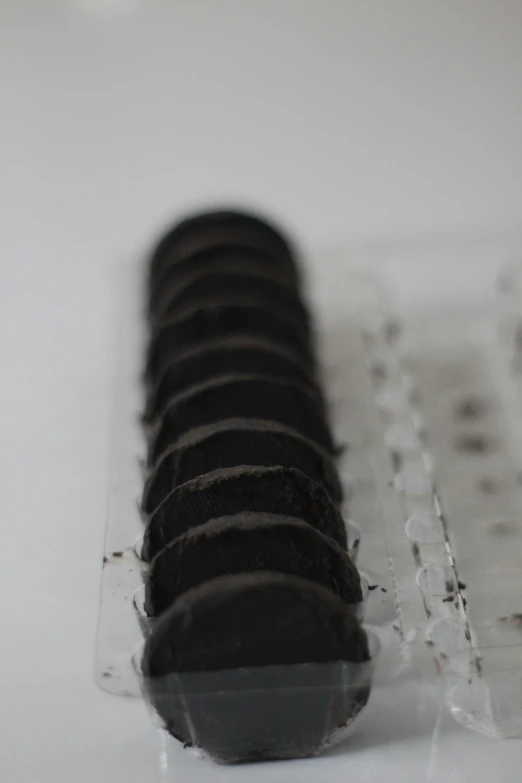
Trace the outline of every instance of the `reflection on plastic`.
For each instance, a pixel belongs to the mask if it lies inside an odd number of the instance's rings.
[[[367,703],[370,696],[375,659],[379,651],[379,642],[375,633],[368,632],[371,660],[361,665],[342,661],[325,664],[306,664],[235,669],[211,672],[173,674],[159,678],[144,677],[141,666],[143,644],[134,652],[133,661],[145,699],[159,723],[186,744],[200,748],[215,761],[229,763],[303,757],[316,755],[334,740],[343,738],[343,730],[350,727]]]

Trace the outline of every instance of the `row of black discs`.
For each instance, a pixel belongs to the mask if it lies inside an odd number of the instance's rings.
[[[146,423],[149,470],[143,493],[142,509],[146,525],[142,555],[147,564],[145,611],[155,622],[143,655],[143,671],[155,686],[153,700],[172,734],[185,742],[203,745],[216,757],[228,760],[309,753],[324,740],[325,714],[313,718],[314,729],[289,720],[276,731],[258,717],[241,717],[242,731],[229,729],[234,715],[216,717],[216,707],[187,716],[162,684],[173,673],[219,672],[337,661],[364,662],[369,658],[367,640],[353,609],[361,599],[360,577],[346,550],[346,531],[338,508],[343,495],[334,461],[335,448],[318,379],[310,316],[301,299],[299,273],[292,249],[280,233],[259,218],[234,212],[200,214],[177,225],[157,246],[150,265],[149,290],[150,341],[146,358]],[[358,691],[358,704],[340,708],[334,722],[342,726],[368,698],[368,685]]]

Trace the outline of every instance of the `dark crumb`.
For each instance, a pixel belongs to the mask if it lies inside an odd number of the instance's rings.
[[[372,591],[378,588],[378,585],[376,584],[374,585],[369,585],[368,588],[369,591]]]
[[[105,555],[103,558],[103,564],[104,564],[108,563],[108,559]]]
[[[482,672],[482,662],[480,657],[477,657],[475,660],[477,672],[479,673],[479,676]]]
[[[375,381],[381,381],[385,380],[388,376],[388,371],[385,363],[381,361],[374,361],[370,367],[370,373],[372,377]]]
[[[440,652],[440,658],[443,660],[447,660],[448,657],[446,653],[442,652]]]
[[[479,398],[467,397],[459,401],[455,407],[454,414],[457,419],[476,419],[485,413],[486,406],[484,401]]]
[[[387,593],[387,589],[383,587],[379,588],[381,589],[381,592],[386,593]]]
[[[123,557],[123,551],[115,551],[112,553],[112,557],[119,558]]]
[[[112,676],[112,674],[110,672],[106,671],[104,672],[103,673],[103,677],[106,678],[111,678]]]
[[[472,685],[472,680],[470,677],[468,680],[468,684],[471,685]]]
[[[422,596],[423,604],[428,620],[432,615],[432,613],[428,605],[424,596],[425,595]]]
[[[397,451],[393,450],[390,453],[390,455],[394,472],[398,473],[401,469],[403,462],[403,457],[401,453]]]
[[[420,552],[418,544],[415,541],[412,545],[412,551],[413,555],[416,565],[420,566],[421,564],[420,556]]]
[[[395,319],[389,319],[384,326],[384,335],[387,340],[391,342],[396,341],[399,337],[402,331],[402,325]]]
[[[492,444],[490,440],[482,434],[465,434],[456,439],[455,444],[455,450],[476,454],[482,454],[486,453],[492,449]]]
[[[486,494],[495,494],[498,488],[497,483],[492,477],[484,476],[479,480],[478,484],[480,491]]]
[[[397,624],[393,624],[392,627],[396,632],[401,633],[400,625],[399,627]]]
[[[469,625],[466,625],[465,632],[465,637],[467,641],[471,641],[471,634],[470,630]]]
[[[429,647],[434,647],[434,642],[431,640],[426,640],[425,644]]]
[[[360,539],[356,539],[353,543],[352,547],[350,548],[355,549],[360,546]]]
[[[460,590],[464,590],[466,589],[466,585],[464,582],[460,581],[458,581],[458,589]]]
[[[499,618],[499,622],[508,623],[520,628],[522,628],[522,613],[513,613],[509,615]]]
[[[468,602],[466,598],[464,597],[462,597],[462,602],[464,610],[467,608],[467,604]]]
[[[454,591],[454,584],[452,580],[446,580],[445,583],[445,588],[447,593],[453,593]]]
[[[452,602],[453,600],[453,595],[449,595],[443,599],[443,602],[447,603],[448,602]]]

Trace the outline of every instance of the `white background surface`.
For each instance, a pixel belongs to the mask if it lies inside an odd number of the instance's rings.
[[[0,774],[7,783],[156,781],[166,780],[144,705],[97,691],[92,674],[109,462],[114,320],[110,267],[147,246],[155,232],[180,209],[222,198],[266,207],[286,221],[309,247],[452,235],[517,235],[522,227],[522,3],[515,0],[403,0],[329,1],[93,0],[0,0],[0,291],[2,379],[0,390],[3,546],[0,604],[3,626],[0,650]],[[368,711],[349,757],[249,768],[251,781],[316,780],[325,764],[339,764],[339,778],[399,781],[517,781],[522,750],[518,743],[494,743],[455,727],[451,719],[427,708],[394,720],[397,694],[384,694]],[[172,780],[191,781],[202,771],[186,753]],[[245,768],[211,768],[209,781],[245,779]]]

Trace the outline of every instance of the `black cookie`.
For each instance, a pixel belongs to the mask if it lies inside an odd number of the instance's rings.
[[[206,275],[229,270],[246,272],[266,275],[276,282],[298,295],[299,289],[285,271],[273,265],[273,259],[258,251],[247,248],[218,246],[182,259],[177,263],[169,267],[161,279],[149,290],[149,316],[152,323],[160,317],[164,311],[173,294],[180,290],[189,282]]]
[[[207,381],[221,374],[245,373],[258,375],[262,374],[307,384],[317,390],[313,377],[296,355],[281,348],[276,344],[260,340],[238,339],[229,338],[225,340],[207,343],[185,353],[165,367],[160,380],[156,387],[150,391],[145,418],[150,421],[162,414],[170,399],[192,387]]]
[[[246,272],[227,272],[221,271],[199,277],[165,299],[162,310],[156,312],[156,319],[163,321],[173,316],[182,308],[202,300],[211,300],[225,296],[233,298],[237,301],[258,303],[268,307],[269,311],[279,312],[286,318],[291,319],[304,334],[310,335],[310,320],[307,312],[298,295],[288,287],[280,284],[263,275],[257,275]]]
[[[215,519],[189,531],[169,544],[156,555],[147,574],[145,609],[149,616],[158,617],[184,592],[210,579],[237,573],[268,571],[290,574],[311,580],[331,590],[348,604],[361,603],[362,595],[359,574],[346,552],[330,538],[317,531],[307,523],[292,517],[272,514],[243,512],[237,515]]]
[[[198,284],[202,278],[219,274],[247,274],[257,278],[262,277],[284,288],[287,294],[299,299],[300,295],[297,287],[280,268],[275,267],[269,258],[267,263],[266,254],[248,248],[219,246],[195,254],[169,267],[167,272],[162,276],[160,284],[156,284],[150,291],[149,312],[152,321],[162,316],[172,301],[188,287]]]
[[[167,232],[157,245],[150,262],[150,279],[152,284],[161,279],[167,270],[183,259],[207,249],[219,246],[242,247],[259,251],[266,255],[267,261],[276,268],[284,269],[290,280],[298,280],[298,274],[294,259],[294,253],[288,241],[279,230],[273,227],[267,222],[252,215],[236,211],[216,211],[196,215],[180,222]]]
[[[325,418],[325,411],[317,397],[307,387],[288,381],[260,376],[223,376],[198,387],[194,387],[186,393],[175,398],[166,409],[159,424],[150,434],[149,464],[154,465],[168,447],[173,446],[182,435],[193,428],[230,418],[251,418],[277,422],[296,430],[333,454],[335,450],[330,430]]]
[[[342,517],[324,487],[308,478],[298,470],[277,467],[267,468],[238,467],[218,470],[187,482],[179,486],[169,494],[149,519],[145,530],[142,557],[147,561],[151,560],[164,546],[189,530],[219,516],[228,516],[243,512],[266,512],[299,518],[346,548],[346,531]]]
[[[164,367],[172,362],[172,359],[189,348],[212,339],[245,336],[259,337],[279,343],[302,358],[312,369],[314,365],[313,354],[306,332],[296,327],[294,323],[283,315],[257,303],[244,303],[225,298],[221,302],[213,301],[202,301],[179,312],[175,319],[162,323],[157,332],[153,334],[150,342],[146,366],[146,376],[153,381],[157,381]]]
[[[212,425],[191,431],[188,436],[180,440],[175,447],[165,452],[146,481],[142,502],[142,510],[150,515],[165,498],[177,486],[214,470],[242,466],[254,466],[296,468],[307,476],[325,487],[334,502],[338,504],[343,500],[342,487],[333,461],[329,454],[315,443],[293,430],[266,422],[251,420],[226,420],[216,425]]]
[[[371,683],[367,637],[349,607],[329,590],[311,581],[294,576],[262,572],[220,577],[184,593],[158,621],[145,646],[142,662],[148,696],[172,734],[187,743],[199,745],[216,760],[232,762],[313,755],[320,750],[336,728],[351,721],[368,701]]]

